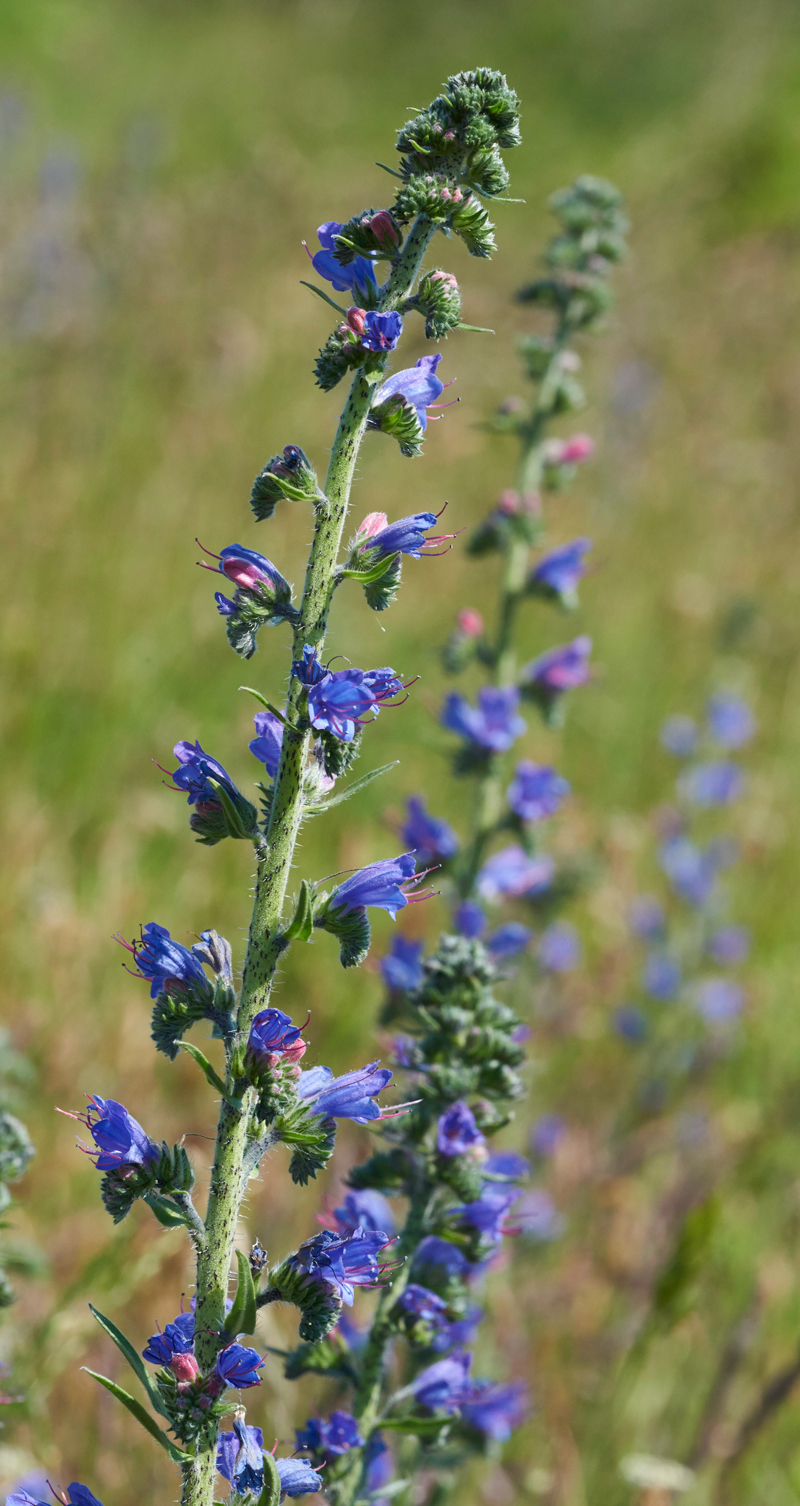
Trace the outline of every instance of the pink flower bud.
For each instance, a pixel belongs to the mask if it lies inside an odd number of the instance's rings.
[[[437,270],[431,273],[430,278],[430,282],[443,283],[453,287],[457,287],[457,280],[455,276],[443,270]]]
[[[387,210],[381,210],[372,216],[370,228],[381,246],[397,246],[399,242],[399,235],[392,217]]]
[[[520,509],[520,495],[514,490],[508,489],[503,491],[498,499],[497,506],[498,510],[507,515],[514,515],[518,513]]]
[[[468,637],[478,637],[484,632],[484,622],[482,616],[477,610],[470,608],[463,608],[457,615],[457,625],[461,633]]]
[[[222,571],[226,577],[240,587],[251,589],[255,588],[264,578],[263,573],[252,563],[233,557],[222,561]]]
[[[453,192],[452,196],[453,202],[458,203],[462,202],[464,196],[460,188],[456,188]]]
[[[350,329],[360,336],[364,334],[366,315],[366,311],[355,306],[351,306],[347,312],[347,323]]]
[[[196,1357],[191,1353],[174,1353],[170,1362],[172,1370],[179,1382],[193,1382],[199,1373],[199,1367]]]
[[[440,190],[440,198],[442,201],[449,202],[454,197],[451,193],[450,190],[445,187]]]
[[[580,464],[588,460],[593,456],[595,446],[592,437],[586,434],[575,434],[564,442],[561,457],[562,463]]]
[[[382,512],[372,512],[365,517],[358,529],[358,535],[359,540],[373,537],[386,528],[388,522],[387,515]]]
[[[284,1061],[295,1062],[302,1058],[306,1051],[308,1043],[299,1037],[295,1042],[285,1048],[283,1054]]]

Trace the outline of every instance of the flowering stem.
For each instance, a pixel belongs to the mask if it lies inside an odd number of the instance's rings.
[[[257,852],[256,887],[238,1011],[236,1043],[245,1041],[255,1015],[267,1005],[277,962],[287,944],[281,928],[286,891],[303,810],[303,783],[310,733],[302,729],[301,682],[291,678],[280,764],[275,780],[267,835]],[[220,1343],[237,1219],[246,1183],[244,1172],[253,1089],[248,1089],[239,1108],[224,1100],[221,1105],[202,1246],[197,1251],[196,1355],[203,1374],[212,1368]],[[301,660],[304,644],[323,648],[353,476],[379,373],[367,377],[357,370],[341,417],[331,454],[324,494],[318,502],[302,601],[293,641],[293,657]],[[382,291],[381,309],[391,310],[410,293],[434,229],[427,217],[419,215]],[[216,1429],[199,1444],[196,1458],[184,1466],[182,1506],[212,1506],[216,1449]],[[234,1084],[229,1064],[225,1090],[232,1095]]]

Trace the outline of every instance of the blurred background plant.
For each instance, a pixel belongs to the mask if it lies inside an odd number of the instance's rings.
[[[211,920],[234,940],[246,854],[222,849],[187,865],[183,808],[154,772],[200,703],[210,747],[229,716],[230,663],[193,566],[195,547],[248,493],[253,473],[289,426],[320,451],[330,430],[330,400],[312,389],[295,356],[328,328],[304,288],[306,239],[343,204],[363,202],[364,130],[385,135],[449,73],[480,55],[512,74],[525,108],[513,188],[528,203],[503,209],[501,252],[479,275],[464,254],[455,268],[471,318],[498,337],[457,334],[460,406],[432,430],[424,469],[382,452],[381,505],[391,515],[448,501],[448,528],[476,526],[505,483],[506,452],[479,425],[514,389],[513,339],[521,320],[507,293],[534,273],[552,190],[585,170],[620,183],[637,230],[617,310],[595,351],[584,428],[598,438],[597,460],[558,503],[565,539],[591,533],[596,546],[573,631],[593,633],[598,671],[560,733],[539,732],[535,752],[571,782],[557,841],[563,860],[593,852],[601,876],[571,910],[586,961],[568,975],[532,1105],[568,1122],[546,1183],[569,1242],[541,1241],[520,1302],[518,1270],[489,1278],[503,1368],[529,1374],[538,1412],[496,1467],[477,1466],[466,1499],[582,1502],[665,1498],[640,1456],[687,1462],[698,1417],[729,1344],[741,1349],[725,1413],[738,1428],[769,1383],[791,1373],[800,1339],[797,1268],[800,1036],[797,1006],[797,653],[798,294],[800,27],[783,0],[545,4],[407,3],[403,16],[360,0],[207,0],[194,7],[137,0],[11,0],[0,17],[4,81],[0,115],[3,549],[10,566],[4,600],[3,1012],[13,1045],[38,1072],[14,1105],[39,1150],[14,1205],[14,1237],[48,1249],[50,1277],[18,1286],[0,1335],[23,1404],[4,1409],[0,1486],[19,1478],[22,1458],[92,1484],[104,1500],[165,1500],[160,1458],[73,1367],[83,1362],[113,1374],[113,1355],[90,1329],[88,1294],[144,1342],[156,1294],[187,1279],[179,1243],[134,1214],[110,1243],[93,1176],[51,1106],[80,1107],[84,1091],[119,1092],[174,1138],[194,1116],[191,1149],[200,1162],[212,1131],[189,1064],[159,1065],[148,1046],[148,1011],[109,938],[165,906],[185,916],[184,940]],[[674,1322],[653,1336],[620,1416],[598,1407],[614,1288],[579,1235],[593,1199],[579,1190],[609,1104],[609,1084],[634,1071],[638,1052],[608,1030],[609,1011],[628,1003],[629,901],[656,883],[649,809],[663,797],[666,753],[654,752],[664,716],[700,705],[709,686],[746,696],[759,718],[749,785],[732,821],[744,861],[728,874],[732,911],[753,933],[740,1045],[719,1059],[705,1087],[706,1139],[726,1152],[699,1278],[685,1284]],[[488,615],[492,583],[455,549],[428,597],[411,590],[393,607],[411,671],[428,670],[402,717],[374,727],[375,763],[402,757],[396,788],[410,794],[453,740],[440,728],[437,653],[459,599]],[[287,968],[286,988],[309,1004],[332,1068],[347,1066],[379,1011],[381,985],[368,971],[324,979],[298,950]],[[800,1494],[796,1404],[789,1395],[726,1478],[728,1500],[791,1506]],[[315,832],[315,864],[322,873],[382,856],[380,788]],[[623,1169],[602,1186],[613,1261],[624,1267],[657,1196],[646,1176]],[[279,1220],[289,1240],[305,1235],[317,1201],[267,1177],[252,1190],[252,1232]],[[295,1421],[277,1359],[262,1385],[262,1407],[289,1439]],[[276,554],[297,572],[307,541],[277,517]],[[358,660],[361,604],[332,647]],[[341,1170],[365,1152],[357,1131],[341,1138]],[[245,697],[229,740],[246,744],[252,714]],[[667,1145],[655,1160],[664,1177],[686,1152]],[[451,784],[441,815],[455,822],[460,798]],[[704,1501],[704,1479],[680,1499]],[[374,202],[387,196],[376,167]]]

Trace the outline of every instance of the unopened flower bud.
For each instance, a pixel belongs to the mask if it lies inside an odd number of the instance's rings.
[[[397,247],[400,243],[400,234],[397,226],[391,214],[386,210],[380,210],[371,216],[366,223],[377,241],[381,246],[386,248]]]
[[[170,1366],[178,1381],[189,1383],[193,1382],[199,1373],[199,1364],[193,1353],[176,1353],[171,1357]]]
[[[366,315],[366,311],[355,306],[351,306],[347,312],[347,323],[350,329],[360,336],[364,333]]]
[[[283,498],[290,500],[317,500],[320,495],[316,474],[304,452],[297,445],[286,445],[281,455],[273,456],[255,480],[251,494],[251,506],[258,520],[264,520],[272,516],[277,501]]]
[[[510,488],[503,491],[498,499],[497,506],[498,510],[506,515],[511,516],[516,515],[520,510],[520,494]]]
[[[585,462],[591,458],[595,448],[593,439],[588,434],[575,434],[564,442],[561,458],[563,464],[577,464]]]
[[[457,624],[461,633],[468,637],[480,637],[484,630],[484,622],[480,613],[472,608],[464,608],[457,614]]]

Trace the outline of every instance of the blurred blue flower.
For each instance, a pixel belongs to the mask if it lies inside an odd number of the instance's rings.
[[[530,857],[519,844],[512,844],[489,858],[480,871],[477,882],[477,891],[482,899],[492,900],[504,895],[511,897],[532,897],[550,888],[556,864],[550,855],[544,854],[537,857]]]
[[[582,952],[580,941],[576,930],[570,923],[556,921],[544,930],[540,938],[538,949],[539,960],[544,967],[553,972],[563,972],[571,970],[580,963]]]
[[[514,778],[507,791],[507,798],[510,808],[523,820],[529,822],[539,821],[556,813],[570,791],[570,784],[552,768],[544,765],[538,765],[529,760],[522,760],[516,765]]]
[[[717,694],[710,698],[707,705],[707,716],[710,735],[720,745],[729,749],[736,749],[742,746],[752,738],[757,727],[752,711],[746,702],[737,696],[725,694]]]
[[[679,714],[668,717],[661,726],[659,737],[661,743],[664,748],[678,757],[687,757],[692,754],[697,744],[699,733],[695,722],[688,716]]]
[[[534,1188],[524,1193],[514,1208],[513,1219],[514,1227],[527,1237],[538,1242],[549,1242],[559,1237],[563,1232],[565,1225],[563,1217],[557,1210],[549,1193],[541,1188]]]
[[[628,913],[628,922],[632,931],[642,939],[651,940],[658,940],[665,934],[666,924],[666,917],[663,905],[655,897],[644,895],[638,897],[631,903]]]
[[[411,992],[420,985],[424,976],[422,961],[424,943],[415,941],[402,935],[398,935],[393,940],[390,952],[381,959],[380,966],[383,979],[389,989],[398,992]]]
[[[472,1111],[464,1101],[458,1101],[449,1107],[438,1119],[437,1132],[437,1148],[440,1154],[446,1157],[452,1157],[466,1154],[485,1143],[485,1137],[479,1129]]]
[[[356,1419],[349,1413],[335,1409],[328,1420],[320,1418],[309,1418],[303,1428],[296,1430],[296,1450],[309,1450],[316,1458],[338,1457],[357,1447],[363,1446],[364,1440],[360,1433]]]
[[[554,1153],[567,1131],[566,1121],[559,1113],[546,1113],[538,1119],[531,1130],[530,1139],[530,1146],[533,1153],[538,1156],[545,1158],[549,1157]]]
[[[461,1416],[467,1424],[485,1437],[503,1443],[509,1438],[513,1430],[523,1422],[528,1412],[528,1392],[524,1381],[501,1384],[481,1380],[475,1382],[467,1400],[462,1405]]]
[[[719,928],[709,938],[708,950],[713,959],[721,965],[734,965],[743,961],[748,957],[751,944],[750,931],[741,925],[730,924]]]
[[[508,922],[490,934],[485,942],[491,957],[495,959],[517,955],[526,949],[533,937],[534,933],[529,927],[517,922]]]
[[[503,752],[508,750],[516,739],[525,732],[527,723],[516,713],[521,695],[515,686],[500,688],[485,685],[478,693],[478,706],[474,707],[461,695],[453,693],[446,697],[441,718],[444,727],[460,735],[476,746],[492,752]]]
[[[710,1024],[720,1023],[737,1017],[745,1003],[745,990],[735,981],[724,978],[710,978],[700,983],[695,990],[694,1003],[699,1014]]]
[[[714,761],[695,765],[685,770],[677,782],[678,793],[682,798],[702,807],[730,804],[740,796],[744,785],[744,777],[740,768],[730,761]]]
[[[479,938],[486,929],[487,921],[486,915],[482,908],[476,901],[466,900],[459,905],[454,914],[454,923],[456,931],[460,934],[470,939]]]
[[[651,952],[646,960],[642,980],[643,987],[650,996],[661,1001],[668,1001],[674,998],[681,984],[681,969],[673,959],[661,952]]]
[[[622,1006],[614,1012],[613,1025],[616,1033],[633,1043],[640,1044],[647,1036],[649,1027],[646,1016],[636,1006]]]
[[[426,864],[443,862],[455,855],[459,845],[455,832],[447,822],[430,814],[427,810],[423,798],[411,797],[407,802],[407,819],[401,830],[401,836],[404,843],[418,855],[418,860]]]

